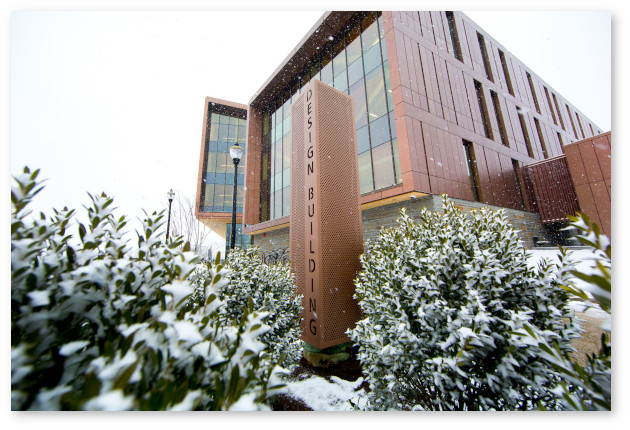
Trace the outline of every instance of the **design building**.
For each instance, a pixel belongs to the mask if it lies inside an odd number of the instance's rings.
[[[210,226],[230,217],[226,210],[228,179],[217,179],[225,161],[211,161],[212,154],[222,154],[221,115],[237,119],[239,133],[247,110],[247,138],[235,137],[246,148],[243,211],[239,215],[250,242],[268,250],[288,247],[290,199],[291,139],[291,105],[310,81],[316,79],[350,95],[353,99],[364,240],[377,236],[381,228],[394,225],[402,206],[412,215],[422,208],[441,209],[441,194],[446,194],[465,210],[486,205],[505,209],[527,246],[550,237],[559,219],[543,225],[526,166],[563,156],[563,146],[599,135],[603,131],[463,13],[450,11],[348,12],[326,12],[245,106],[206,98],[197,196],[198,218]],[[215,119],[219,121],[217,146],[212,139]],[[232,138],[228,119],[226,139]]]

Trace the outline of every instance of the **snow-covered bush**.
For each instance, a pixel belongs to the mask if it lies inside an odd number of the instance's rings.
[[[598,226],[590,222],[586,215],[578,213],[578,217],[571,217],[573,222],[569,223],[579,231],[578,240],[592,249],[597,257],[592,273],[584,273],[574,270],[570,273],[587,283],[583,288],[570,280],[562,287],[575,299],[581,300],[585,307],[594,307],[609,313],[601,328],[604,330],[601,341],[601,346],[598,352],[589,356],[587,365],[583,368],[555,343],[541,337],[528,325],[525,326],[526,331],[522,333],[524,337],[529,337],[538,343],[543,352],[541,356],[562,375],[566,382],[561,382],[557,388],[557,392],[561,397],[564,410],[611,410],[611,269],[611,244],[607,236],[600,233]]]
[[[570,348],[570,339],[576,335],[572,312],[566,302],[566,292],[558,286],[570,275],[547,262],[536,268],[528,268],[525,251],[515,230],[509,225],[504,211],[476,210],[467,216],[444,196],[444,213],[423,210],[415,223],[403,210],[397,227],[383,230],[378,238],[369,242],[361,259],[363,269],[356,280],[356,296],[365,317],[350,334],[359,347],[359,358],[370,387],[370,407],[376,409],[465,410],[501,410],[530,409],[539,403],[553,409],[558,407],[557,398],[551,390],[557,385],[558,375],[547,363],[539,358],[541,351],[535,342],[528,342],[515,333],[527,323],[543,340],[556,341],[563,352]]]
[[[226,303],[219,311],[222,320],[229,324],[240,322],[250,300],[255,311],[267,313],[265,321],[271,328],[259,338],[267,345],[268,357],[272,363],[277,363],[288,369],[296,365],[300,358],[301,346],[299,325],[301,317],[301,296],[295,293],[294,278],[288,263],[280,263],[269,265],[263,262],[257,247],[251,247],[246,250],[235,248],[228,254],[226,265],[229,269],[228,281],[218,297]],[[213,278],[208,267],[200,266],[192,277],[195,284],[200,286],[195,297],[198,303],[203,300],[203,285]]]
[[[263,322],[265,313],[249,312],[237,323],[226,325],[218,317],[224,303],[217,296],[227,282],[230,271],[218,264],[210,266],[211,280],[206,286],[204,305],[194,310],[183,309],[194,287],[186,278],[196,266],[198,260],[178,238],[165,246],[158,233],[163,224],[163,213],[147,215],[135,249],[130,248],[124,235],[125,217],[115,218],[112,211],[113,200],[105,195],[91,197],[91,207],[87,207],[87,224],[77,223],[78,237],[72,235],[74,210],[56,210],[52,217],[29,215],[26,206],[41,189],[36,179],[38,174],[26,168],[12,183],[11,248],[11,402],[13,410],[188,410],[265,409],[264,401],[275,392],[276,370],[264,364],[265,345],[258,338],[270,328]]]

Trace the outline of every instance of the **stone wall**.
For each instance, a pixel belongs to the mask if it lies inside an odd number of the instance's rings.
[[[396,221],[400,214],[400,209],[405,208],[410,217],[417,217],[420,211],[425,208],[431,210],[443,211],[442,196],[430,195],[424,197],[379,207],[363,210],[362,214],[363,232],[364,241],[378,237],[381,229],[396,226]],[[466,212],[486,206],[495,210],[504,209],[512,226],[519,230],[519,235],[526,248],[530,249],[534,247],[533,237],[537,236],[540,240],[550,240],[548,233],[542,225],[538,214],[493,206],[480,203],[457,199],[452,199],[460,209]],[[254,245],[258,246],[264,251],[289,247],[289,227],[276,230],[266,232],[264,236],[260,234],[254,236]]]

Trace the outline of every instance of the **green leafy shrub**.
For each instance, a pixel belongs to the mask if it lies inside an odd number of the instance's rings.
[[[257,247],[251,247],[246,250],[235,248],[228,254],[226,265],[230,270],[228,281],[218,297],[227,304],[219,310],[221,320],[230,325],[241,320],[250,300],[254,310],[266,313],[265,323],[271,328],[259,338],[265,344],[269,353],[266,357],[273,363],[277,363],[288,369],[294,368],[300,358],[301,348],[299,323],[301,318],[301,296],[295,293],[294,277],[287,262],[268,265],[263,262]],[[198,303],[203,300],[203,287],[212,277],[209,267],[200,266],[193,276],[195,284],[200,286],[195,299]]]
[[[588,364],[583,368],[574,360],[556,342],[552,342],[540,336],[527,324],[523,336],[537,343],[542,350],[541,356],[562,375],[564,379],[555,390],[561,398],[563,409],[568,410],[611,410],[611,294],[611,245],[607,236],[600,233],[598,226],[590,222],[586,215],[578,213],[578,217],[572,217],[571,225],[579,230],[578,240],[592,249],[597,259],[591,273],[584,273],[572,269],[571,274],[585,282],[583,287],[569,279],[563,286],[572,298],[582,301],[586,307],[594,307],[605,311],[608,315],[601,328],[605,331],[602,335],[600,351],[588,357]],[[562,250],[564,256],[567,250]]]
[[[226,325],[219,317],[225,303],[217,297],[228,282],[230,270],[217,263],[209,266],[211,281],[206,284],[203,305],[191,311],[184,308],[194,288],[187,278],[197,264],[197,257],[177,238],[166,246],[158,233],[163,224],[163,212],[147,215],[135,249],[130,247],[123,233],[125,217],[115,218],[112,211],[113,200],[105,195],[91,196],[92,204],[87,209],[87,225],[77,222],[78,238],[72,234],[74,210],[55,210],[52,217],[28,215],[25,208],[41,188],[36,179],[38,174],[26,168],[12,183],[11,246],[11,405],[13,410],[233,410],[268,409],[263,402],[276,392],[277,370],[265,364],[265,345],[258,338],[270,329],[263,321],[267,314],[245,310],[240,321]]]
[[[542,338],[555,341],[564,352],[570,349],[570,339],[577,334],[572,321],[573,313],[566,303],[567,293],[559,286],[570,274],[545,261],[537,268],[528,267],[526,253],[515,230],[510,226],[504,211],[475,210],[467,217],[444,196],[444,214],[423,209],[415,223],[403,210],[397,227],[383,230],[377,239],[369,242],[361,259],[363,269],[356,280],[356,297],[365,317],[350,334],[359,347],[359,358],[370,386],[369,407],[375,409],[432,410],[501,410],[530,409],[539,403],[553,409],[560,407],[553,391],[559,379],[558,375],[540,356],[540,347],[515,333],[527,324]]]

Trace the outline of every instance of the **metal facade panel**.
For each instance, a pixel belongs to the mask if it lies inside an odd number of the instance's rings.
[[[543,223],[560,222],[568,221],[568,215],[573,215],[580,210],[581,202],[578,206],[579,193],[576,197],[577,187],[574,189],[565,155],[553,159],[527,166],[526,167],[531,184],[533,188],[537,206]]]

